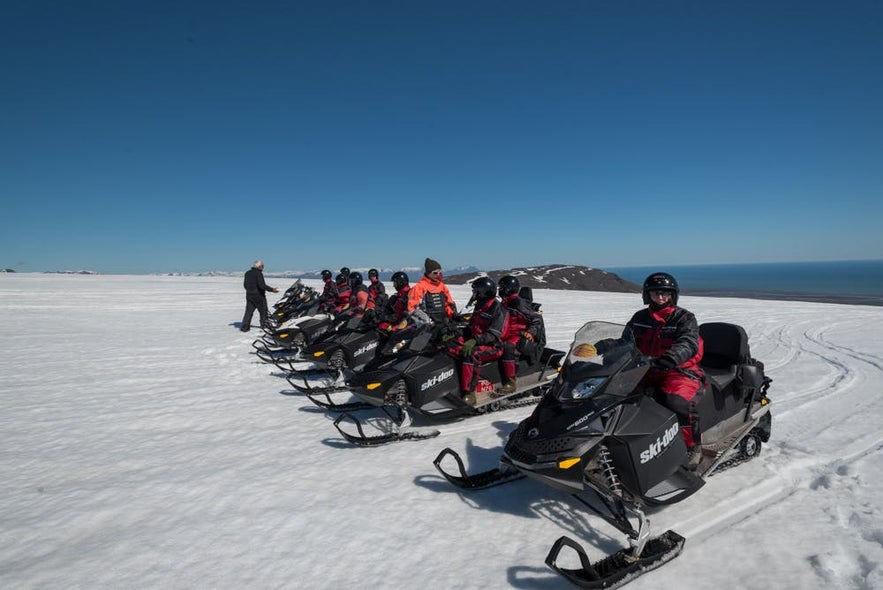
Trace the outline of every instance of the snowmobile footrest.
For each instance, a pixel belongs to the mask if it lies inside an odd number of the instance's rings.
[[[581,588],[610,590],[621,586],[649,571],[658,568],[678,555],[683,547],[685,538],[670,530],[647,542],[639,558],[632,558],[630,549],[624,549],[595,563],[591,564],[583,548],[576,541],[564,535],[555,542],[546,559],[546,564],[564,577],[573,584]],[[559,554],[565,545],[577,552],[581,566],[578,570],[562,568],[557,565]]]
[[[444,448],[434,460],[434,465],[441,475],[457,488],[468,490],[478,490],[493,487],[524,478],[524,474],[514,469],[504,470],[497,468],[470,475],[466,473],[466,469],[460,456],[450,448]],[[458,465],[459,475],[448,473],[440,465],[446,456],[452,456]]]

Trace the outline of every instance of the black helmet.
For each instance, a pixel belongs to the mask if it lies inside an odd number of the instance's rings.
[[[375,278],[379,277],[378,269],[372,268],[368,270],[368,275],[369,279]]]
[[[499,290],[499,294],[502,298],[519,292],[520,288],[520,282],[515,276],[507,275],[500,279],[498,284]]]
[[[670,274],[663,272],[650,274],[645,280],[643,286],[643,301],[646,305],[651,303],[650,292],[656,290],[668,291],[672,293],[672,304],[677,305],[679,293],[679,288],[676,279]]]
[[[331,271],[326,269],[321,271],[321,277],[323,280],[327,280],[332,278],[332,275]]]
[[[339,285],[347,283],[348,280],[346,276],[341,273],[339,273],[335,278],[335,283]]]
[[[397,291],[409,284],[409,278],[407,274],[402,271],[398,271],[392,275],[392,282],[394,287]]]
[[[497,287],[495,282],[490,277],[484,276],[476,279],[472,282],[472,289],[474,298],[479,301],[484,301],[493,298],[496,294]]]
[[[355,289],[357,287],[362,284],[363,280],[361,273],[357,272],[351,272],[348,277],[348,281],[351,287]]]
[[[347,267],[342,267],[340,270],[340,274],[344,276],[346,278],[348,278],[350,274],[350,269]]]

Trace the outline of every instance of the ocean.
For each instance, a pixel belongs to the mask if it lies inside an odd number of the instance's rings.
[[[757,298],[835,302],[874,305],[883,305],[883,260],[864,260],[860,261],[835,261],[815,262],[669,266],[639,267],[608,267],[603,269],[640,285],[651,272],[662,271],[671,273],[678,281],[682,294],[709,296],[739,296]]]

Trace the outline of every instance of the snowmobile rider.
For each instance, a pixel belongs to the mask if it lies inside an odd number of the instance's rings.
[[[517,387],[516,376],[518,358],[522,355],[537,360],[545,343],[545,332],[543,319],[532,303],[520,297],[520,281],[515,277],[507,274],[498,281],[498,293],[504,307],[508,313],[508,330],[502,335],[503,349],[501,363],[503,382],[498,392],[505,394],[513,393]]]
[[[332,309],[338,297],[338,292],[336,284],[332,279],[332,272],[328,269],[321,271],[321,277],[324,283],[324,287],[322,293],[319,298],[319,310],[324,312],[329,311]]]
[[[392,282],[396,292],[389,298],[380,312],[379,322],[377,328],[382,334],[386,334],[403,329],[402,322],[406,319],[408,298],[410,288],[408,275],[402,271],[398,271],[392,275]]]
[[[351,290],[347,306],[345,310],[355,317],[360,317],[364,315],[369,298],[369,291],[367,286],[363,284],[363,278],[360,272],[350,272],[348,279],[348,284]]]
[[[389,298],[386,293],[385,286],[379,279],[379,271],[375,268],[371,268],[368,272],[369,281],[368,290],[368,300],[366,306],[365,313],[363,317],[372,322],[378,314],[383,310]]]
[[[648,307],[637,311],[625,326],[633,334],[636,346],[641,353],[653,357],[652,365],[642,382],[654,388],[654,398],[675,413],[681,426],[681,431],[689,453],[688,467],[695,468],[701,459],[701,453],[698,447],[701,443],[700,426],[694,400],[704,380],[704,376],[699,366],[703,353],[703,343],[699,333],[698,323],[693,313],[677,306],[679,295],[678,283],[672,275],[664,272],[658,272],[648,276],[643,283],[643,300]],[[610,343],[602,340],[595,346],[600,354]]]
[[[503,354],[503,345],[502,336],[508,329],[508,313],[496,297],[497,285],[490,277],[479,277],[472,282],[473,295],[469,302],[475,302],[468,326],[464,327],[461,335],[456,338],[456,343],[447,349],[449,355],[460,360],[461,395],[467,404],[472,405],[476,404],[475,391],[480,375],[480,368],[482,363],[501,358]]]
[[[348,278],[349,274],[345,275],[341,273],[335,277],[335,284],[337,292],[337,296],[333,305],[333,312],[338,313],[348,306],[352,290],[349,284]]]
[[[423,276],[409,291],[407,309],[409,314],[420,308],[438,325],[444,324],[456,314],[456,304],[447,286],[443,281],[440,263],[427,257],[424,264],[425,271]]]
[[[268,316],[268,308],[266,298],[266,292],[271,292],[278,293],[278,288],[270,287],[266,284],[263,275],[264,263],[259,259],[254,261],[252,267],[244,275],[244,288],[246,292],[246,306],[244,316],[240,328],[241,332],[249,332],[254,312],[257,308],[259,314],[261,328],[269,329]]]

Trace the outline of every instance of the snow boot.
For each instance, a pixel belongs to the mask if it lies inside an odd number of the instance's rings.
[[[699,466],[701,462],[702,458],[702,452],[700,446],[696,445],[688,449],[687,460],[685,468],[690,471],[695,471]]]
[[[497,391],[498,393],[503,394],[510,394],[515,392],[517,388],[516,377],[506,377],[501,386]]]

